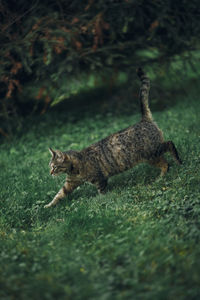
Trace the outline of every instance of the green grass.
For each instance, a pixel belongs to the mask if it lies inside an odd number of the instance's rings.
[[[66,105],[61,109],[53,110],[45,115],[26,120],[27,124],[12,142],[0,144],[0,180],[1,184],[0,207],[0,299],[103,299],[198,299],[200,295],[200,173],[200,117],[199,91],[193,88],[190,92],[174,95],[161,110],[157,100],[152,98],[152,105],[154,118],[165,133],[165,137],[174,141],[184,163],[180,168],[167,156],[171,166],[169,173],[162,179],[158,181],[159,171],[144,164],[110,179],[107,195],[99,195],[93,186],[86,184],[75,191],[55,208],[46,209],[42,207],[51,200],[61,186],[64,180],[63,176],[53,180],[49,174],[48,164],[50,157],[48,146],[62,150],[73,149],[81,149],[102,138],[139,120],[138,110],[120,114],[107,109],[98,113],[99,103],[95,104],[97,110],[89,111],[80,109],[77,113],[69,113]]]

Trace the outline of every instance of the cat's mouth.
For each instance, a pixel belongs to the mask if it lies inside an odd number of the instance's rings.
[[[64,167],[51,167],[50,170],[50,175],[55,176],[65,173],[66,168]]]
[[[61,172],[56,172],[53,170],[51,170],[50,173],[50,175],[54,177],[59,175],[63,173]]]
[[[60,174],[54,172],[54,170],[51,170],[50,172],[51,176],[55,177],[56,176]]]

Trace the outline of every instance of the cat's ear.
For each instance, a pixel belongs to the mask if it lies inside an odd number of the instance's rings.
[[[59,157],[64,163],[65,158],[66,158],[65,154],[61,151],[57,150],[57,157]]]
[[[56,152],[51,148],[49,148],[49,152],[51,153],[53,159],[55,156]]]

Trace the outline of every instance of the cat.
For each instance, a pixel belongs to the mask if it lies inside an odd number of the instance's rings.
[[[67,177],[64,185],[49,204],[45,205],[46,208],[56,205],[62,199],[70,193],[77,187],[85,182],[89,182],[95,185],[100,193],[104,193],[106,189],[108,178],[114,175],[125,171],[142,162],[146,162],[161,169],[161,177],[168,171],[169,167],[168,163],[163,156],[164,153],[169,152],[178,164],[182,163],[175,146],[172,141],[164,141],[163,133],[154,121],[148,104],[149,98],[150,81],[148,77],[141,68],[137,68],[137,74],[141,82],[139,97],[141,105],[141,111],[142,117],[141,121],[136,124],[111,135],[80,151],[74,151],[72,150],[64,152],[48,148],[52,156],[50,163],[50,175],[57,175],[66,173]]]

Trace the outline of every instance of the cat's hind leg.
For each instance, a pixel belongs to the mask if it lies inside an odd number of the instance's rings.
[[[158,156],[160,156],[167,152],[169,152],[173,157],[177,164],[182,164],[182,162],[180,158],[177,150],[173,142],[171,141],[166,141],[168,142],[163,142],[160,146],[158,150]]]
[[[169,169],[169,165],[167,161],[166,161],[164,157],[160,156],[162,157],[155,158],[154,160],[149,161],[149,164],[161,169],[160,177],[161,175],[161,177],[165,175]]]

